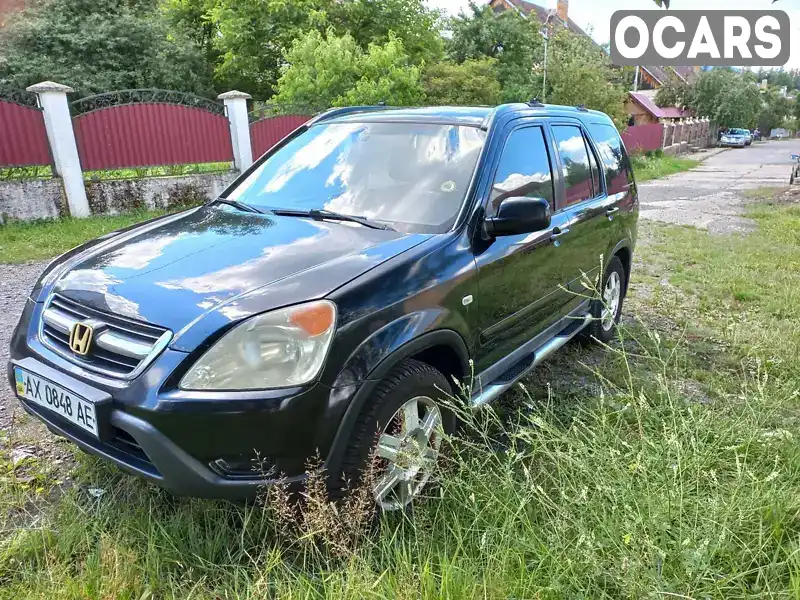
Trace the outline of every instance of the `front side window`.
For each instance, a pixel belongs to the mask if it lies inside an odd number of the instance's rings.
[[[581,130],[578,126],[564,125],[555,125],[552,130],[561,160],[564,173],[565,193],[565,201],[566,205],[574,204],[593,197],[592,174],[587,147]]]
[[[515,130],[509,136],[505,144],[495,176],[491,194],[491,199],[488,214],[495,215],[501,202],[506,198],[523,196],[545,198],[553,208],[554,204],[553,184],[550,159],[542,127],[534,126]]]
[[[478,128],[456,125],[366,122],[362,123],[332,123],[315,125],[273,153],[241,184],[228,197],[260,208],[304,210],[321,209],[385,222],[402,231],[432,233],[447,231],[453,225],[463,203],[485,139],[485,133]]]

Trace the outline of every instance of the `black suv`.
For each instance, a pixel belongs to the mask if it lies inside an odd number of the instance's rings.
[[[600,112],[534,103],[485,108],[347,108],[330,110],[299,128],[258,160],[214,202],[101,237],[62,256],[49,265],[31,293],[12,341],[9,378],[25,409],[78,446],[178,494],[242,499],[281,476],[300,485],[309,458],[320,453],[335,491],[377,453],[375,500],[383,510],[405,506],[426,484],[444,432],[452,431],[456,420],[440,399],[473,374],[469,405],[486,405],[579,332],[608,341],[619,317],[631,267],[639,211],[636,188],[626,151],[611,120]]]

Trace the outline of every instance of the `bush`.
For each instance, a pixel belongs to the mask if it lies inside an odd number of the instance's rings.
[[[417,105],[422,101],[423,95],[419,68],[412,65],[401,41],[393,36],[383,45],[371,44],[367,52],[363,51],[349,34],[338,36],[330,29],[325,37],[313,30],[294,42],[291,49],[286,55],[287,64],[278,82],[278,93],[273,99],[275,103],[282,103],[306,106],[319,111],[334,106],[385,103],[389,105]]]
[[[428,66],[423,70],[423,82],[426,98],[426,103],[432,105],[487,105],[492,106],[502,102],[502,91],[496,75],[496,60],[488,57],[483,59],[470,59],[460,64],[446,61]]]
[[[170,31],[166,23],[159,15],[157,0],[104,0],[100,2],[85,0],[48,0],[38,3],[29,3],[31,7],[12,18],[0,36],[0,84],[21,88],[47,80],[69,85],[82,95],[122,89],[153,87],[186,91],[208,95],[212,92],[211,69],[200,49],[192,40],[176,31]]]

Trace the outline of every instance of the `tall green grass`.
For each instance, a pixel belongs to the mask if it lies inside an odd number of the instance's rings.
[[[222,503],[175,499],[87,458],[74,488],[35,522],[8,535],[0,553],[0,596],[11,598],[140,598],[144,597],[197,598],[491,598],[796,597],[800,575],[800,460],[796,424],[785,420],[797,407],[797,387],[771,378],[759,369],[742,374],[735,392],[702,401],[687,396],[681,385],[689,365],[680,345],[669,347],[637,327],[626,333],[635,337],[607,351],[597,368],[600,395],[571,404],[554,395],[536,397],[518,391],[519,411],[509,416],[490,411],[468,418],[461,434],[453,439],[433,497],[407,514],[386,516],[374,532],[364,517],[353,527],[354,511],[330,507],[313,493],[300,526],[291,526],[294,516],[284,495],[268,501],[266,507],[238,507]],[[89,487],[107,490],[99,499],[87,493]]]
[[[290,496],[278,490],[261,507],[175,498],[87,457],[81,457],[73,482],[55,502],[5,475],[0,490],[4,511],[0,549],[0,598],[44,598],[499,598],[800,598],[800,423],[797,343],[800,321],[793,307],[800,247],[797,208],[775,206],[753,212],[761,231],[749,237],[714,237],[696,230],[648,225],[628,309],[640,318],[626,321],[619,340],[601,350],[572,344],[495,408],[465,416],[462,431],[452,439],[430,498],[407,513],[386,515],[376,527],[359,499],[339,508],[324,501],[317,478],[303,512],[298,513]],[[733,290],[752,280],[757,294],[738,300]]]
[[[171,211],[160,210],[139,210],[119,215],[95,216],[83,219],[73,218],[66,218],[28,222],[10,222],[0,227],[0,263],[13,264],[36,260],[45,260],[65,252],[76,246],[105,234],[164,214]]]
[[[632,155],[631,159],[635,175],[638,182],[642,182],[664,177],[695,168],[700,164],[700,161],[662,154],[661,150],[654,153]]]

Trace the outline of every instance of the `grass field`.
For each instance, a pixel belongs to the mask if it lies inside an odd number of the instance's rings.
[[[772,202],[749,210],[759,229],[749,236],[713,236],[698,230],[643,222],[631,294],[620,339],[607,349],[570,344],[496,407],[471,419],[453,443],[434,497],[416,507],[413,515],[393,515],[372,530],[360,503],[333,510],[313,488],[307,509],[297,520],[280,492],[263,508],[175,498],[81,454],[68,482],[61,470],[32,460],[14,461],[12,438],[0,460],[0,598],[196,599],[269,598],[554,598],[800,598],[800,313],[800,207]]]
[[[633,154],[632,161],[637,181],[642,182],[664,177],[694,168],[700,164],[700,161],[661,154],[648,156],[644,154]]]
[[[112,216],[95,216],[83,219],[68,218],[33,222],[12,222],[0,227],[0,263],[17,263],[52,258],[84,242],[121,228],[165,214],[164,209],[154,211],[138,211]]]

